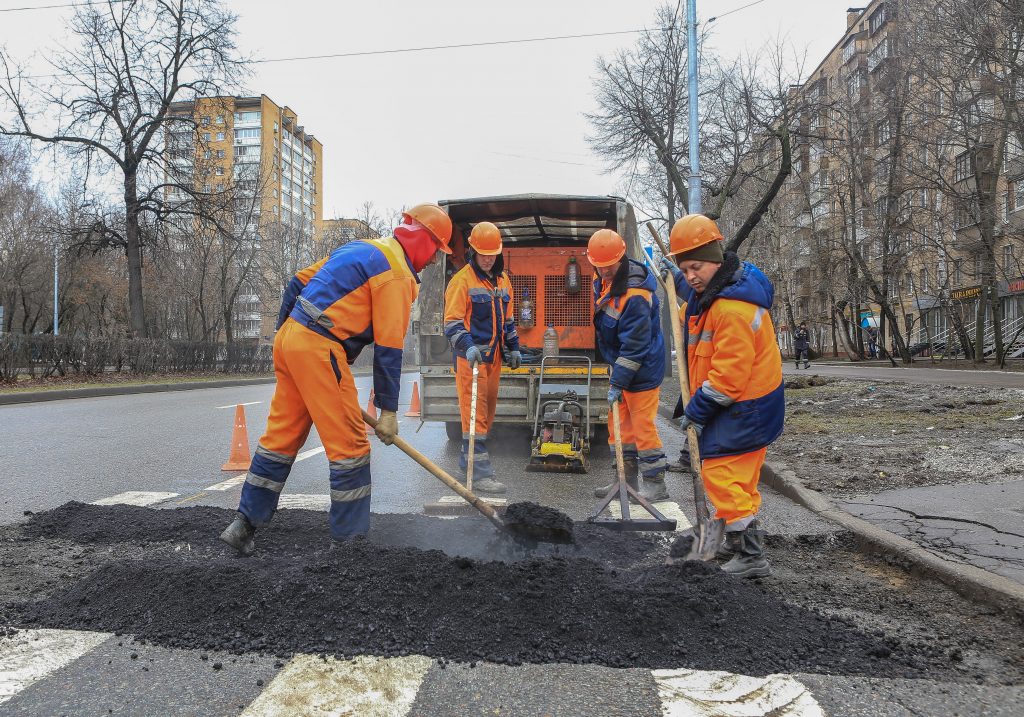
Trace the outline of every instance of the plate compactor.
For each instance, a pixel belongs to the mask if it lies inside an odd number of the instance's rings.
[[[592,371],[592,362],[588,357],[570,356],[545,356],[541,361],[530,460],[526,470],[532,472],[587,473],[587,454],[590,448],[590,391]],[[549,360],[553,363],[560,364],[587,363],[587,382],[585,386],[585,404],[577,392],[578,385],[560,384],[546,381],[545,369]]]

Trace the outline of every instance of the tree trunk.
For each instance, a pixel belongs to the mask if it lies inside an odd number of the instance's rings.
[[[140,206],[137,195],[137,181],[135,171],[126,172],[124,184],[125,214],[126,225],[125,229],[127,266],[128,270],[128,289],[130,324],[133,335],[137,338],[147,338],[147,330],[145,320],[144,301],[142,277],[142,240],[139,220]]]

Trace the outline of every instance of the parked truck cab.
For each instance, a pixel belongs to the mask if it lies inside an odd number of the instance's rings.
[[[558,338],[558,355],[586,356],[594,362],[590,393],[591,434],[606,430],[608,367],[596,350],[593,316],[592,282],[595,273],[586,256],[587,241],[596,230],[607,228],[617,231],[626,242],[629,257],[641,257],[633,206],[620,197],[529,194],[439,201],[453,221],[452,254],[422,271],[419,299],[420,334],[421,420],[445,422],[449,439],[461,441],[462,433],[451,348],[443,332],[444,296],[448,280],[465,265],[469,234],[474,224],[487,220],[500,227],[505,267],[513,287],[515,315],[525,362],[515,371],[503,366],[495,423],[532,426],[538,395],[538,373],[545,332],[551,326]],[[551,368],[549,359],[544,381],[549,383],[553,371],[562,387],[584,393],[587,369],[577,362]],[[532,303],[533,321],[522,322],[521,302],[527,295]],[[577,275],[577,283],[567,279]]]

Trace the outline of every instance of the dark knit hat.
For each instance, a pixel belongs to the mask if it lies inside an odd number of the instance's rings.
[[[722,246],[722,241],[714,240],[689,251],[674,255],[677,263],[685,260],[696,261],[702,261],[718,263],[724,263],[724,254]]]

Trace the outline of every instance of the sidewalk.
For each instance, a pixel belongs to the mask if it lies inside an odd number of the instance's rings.
[[[871,492],[842,498],[830,497],[804,486],[804,482],[817,483],[820,475],[831,475],[836,468],[823,462],[816,465],[802,464],[805,475],[798,476],[770,447],[762,482],[802,506],[852,531],[871,551],[880,551],[900,563],[910,564],[916,571],[936,577],[967,596],[1024,615],[1024,495],[1024,480],[925,486]],[[659,413],[670,419],[679,396],[677,379],[669,377],[662,384]],[[800,370],[800,376],[815,376],[813,365],[811,371]],[[1019,448],[1024,463],[1024,443]],[[678,455],[669,455],[669,460],[678,460]]]

